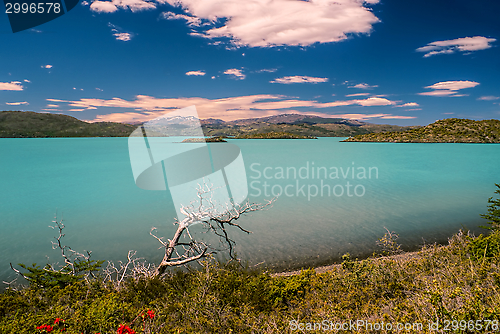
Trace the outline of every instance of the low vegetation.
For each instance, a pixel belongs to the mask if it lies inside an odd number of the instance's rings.
[[[29,286],[18,290],[11,288],[0,294],[0,333],[7,333],[115,333],[283,333],[302,328],[321,333],[327,327],[346,326],[342,332],[363,333],[393,333],[388,324],[404,333],[423,333],[450,332],[455,333],[496,332],[500,330],[500,230],[498,226],[500,199],[490,198],[486,217],[490,230],[490,235],[475,237],[462,230],[452,237],[447,245],[427,245],[413,253],[402,253],[397,241],[397,234],[389,231],[379,240],[381,254],[365,260],[351,259],[348,254],[344,255],[343,262],[325,273],[319,274],[312,269],[304,270],[298,275],[278,276],[245,268],[234,262],[222,263],[204,262],[201,269],[170,272],[161,278],[128,280],[119,285],[104,282],[97,277],[91,281],[78,280],[44,287],[37,281],[31,280]],[[372,330],[383,323],[386,329]],[[496,193],[500,195],[500,184]]]
[[[189,138],[182,140],[182,143],[193,143],[218,142],[225,142],[227,141],[223,139],[225,138],[219,137],[210,137],[208,138]]]
[[[235,139],[317,139],[316,137],[312,136],[308,136],[296,134],[294,134],[287,132],[274,132],[273,130],[273,132],[242,135],[235,137]]]
[[[437,121],[424,127],[415,128],[404,131],[365,134],[352,137],[345,140],[347,142],[383,142],[406,143],[500,143],[500,120],[488,120],[478,121],[466,119],[451,118]]]

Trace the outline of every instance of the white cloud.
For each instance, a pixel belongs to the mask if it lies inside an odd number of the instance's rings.
[[[52,104],[48,104],[47,107],[50,108],[58,108],[59,106],[60,105]]]
[[[185,73],[188,76],[203,76],[207,73],[205,71],[201,71],[198,70],[194,71],[189,71]]]
[[[339,101],[332,102],[323,104],[326,106],[334,107],[341,106],[358,105],[367,107],[372,106],[382,106],[393,105],[397,103],[389,100],[385,98],[373,97],[369,97],[371,98],[363,99],[358,99]]]
[[[419,107],[419,104],[414,102],[409,102],[411,103],[406,103],[401,105],[397,105],[394,107]],[[414,110],[416,110],[415,108]]]
[[[95,89],[99,91],[103,91],[103,89],[99,88],[96,87]]]
[[[362,106],[380,106],[393,105],[396,103],[393,101],[391,101],[385,98],[373,97],[371,97],[364,100],[353,100],[358,102],[355,103],[358,104]]]
[[[471,81],[447,81],[445,82],[439,82],[430,86],[424,87],[426,88],[443,90],[441,89],[452,90],[458,90],[468,88],[472,88],[478,85],[479,85],[479,83]]]
[[[24,88],[21,83],[22,82],[15,81],[11,81],[13,82],[0,82],[0,90],[17,91],[22,91]]]
[[[40,67],[42,67],[43,68],[50,69],[54,66],[52,65],[45,65]]]
[[[161,17],[167,20],[185,20],[189,26],[193,26],[198,27],[200,26],[202,22],[199,18],[191,16],[180,14],[176,14],[172,12],[165,12],[161,14]]]
[[[299,83],[314,83],[314,84],[318,83],[327,82],[328,78],[315,77],[303,76],[286,76],[281,78],[277,78],[269,83],[273,83],[288,84]]]
[[[262,73],[264,72],[269,73],[273,73],[277,71],[277,68],[273,68],[269,69],[265,69],[257,70],[256,73]]]
[[[29,105],[29,103],[27,102],[6,102],[7,105]]]
[[[124,41],[130,41],[131,39],[131,34],[129,33],[114,33],[113,36],[115,36],[117,40]]]
[[[429,89],[433,89],[433,91],[419,93],[419,95],[430,96],[450,96],[454,97],[467,96],[467,94],[456,94],[459,90],[468,88],[472,88],[480,84],[478,82],[470,81],[446,81],[444,82],[439,82],[430,86],[424,87]]]
[[[436,90],[434,91],[418,93],[419,95],[428,96],[457,96],[455,91],[449,90]]]
[[[494,96],[481,96],[483,97],[479,97],[477,100],[487,101],[491,101],[500,99],[500,97]]]
[[[235,46],[266,47],[284,45],[304,46],[319,43],[338,42],[347,39],[348,35],[367,34],[371,32],[373,24],[380,21],[367,6],[377,4],[380,0],[315,0],[311,1],[295,0],[254,0],[250,1],[234,0],[158,0],[159,2],[182,8],[189,17],[196,18],[204,22],[200,29],[192,34],[209,39],[218,38],[229,38]]]
[[[27,83],[31,83],[31,81],[26,79],[22,80]]]
[[[353,86],[349,86],[348,88],[352,88],[365,89],[372,89],[378,87],[378,85],[371,85],[364,83],[359,83],[361,84],[357,84]]]
[[[388,114],[388,115],[381,116],[380,118],[385,119],[414,119],[418,117],[414,116],[401,116]],[[414,109],[417,110],[422,110],[420,109]]]
[[[246,78],[246,75],[242,73],[243,72],[239,69],[229,69],[223,72],[225,73],[223,74],[230,75],[232,78],[242,80]]]
[[[142,95],[138,95],[135,100],[130,101],[119,98],[105,99],[88,98],[72,101],[68,101],[56,99],[47,99],[47,101],[67,104],[74,109],[83,109],[87,110],[100,108],[116,108],[121,111],[105,115],[98,115],[94,121],[106,121],[129,122],[145,121],[155,118],[169,110],[182,108],[195,105],[201,118],[218,118],[226,120],[268,116],[292,112],[300,108],[308,108],[310,113],[312,108],[317,109],[356,105],[365,107],[394,105],[397,103],[384,98],[370,97],[372,98],[329,102],[323,103],[313,100],[304,100],[278,95],[263,94],[255,95],[230,97],[217,99],[210,99],[198,97],[184,98],[158,98]],[[321,115],[325,117],[334,117],[330,114],[314,112],[315,115]],[[380,117],[392,117],[392,114],[380,114]],[[123,112],[124,109],[133,109],[134,111]]]
[[[425,57],[429,57],[433,55],[442,54],[449,54],[457,52],[471,52],[491,48],[490,44],[497,40],[493,38],[488,38],[480,36],[476,36],[474,37],[468,37],[451,40],[438,41],[430,43],[423,47],[416,49],[416,51],[421,52],[426,52]]]
[[[89,8],[93,11],[103,13],[111,13],[116,11],[119,9],[129,9],[133,12],[139,12],[139,11],[155,9],[156,8],[156,4],[147,1],[141,0],[123,0],[101,1],[93,1]]]
[[[101,13],[110,13],[114,12],[118,10],[117,6],[110,1],[95,1],[90,5],[90,9],[93,11]]]
[[[363,96],[367,96],[371,94],[369,93],[357,93],[355,94],[349,94],[344,96],[349,97]]]
[[[358,114],[338,114],[334,116],[347,119],[364,120],[369,120],[374,118],[387,119],[414,119],[418,117],[412,116],[401,116],[389,114],[360,114],[356,113]]]
[[[113,32],[113,36],[115,36],[116,40],[125,41],[129,41],[132,39],[133,35],[130,33],[125,32],[119,27],[111,23],[108,23],[108,26],[111,27],[111,31]]]

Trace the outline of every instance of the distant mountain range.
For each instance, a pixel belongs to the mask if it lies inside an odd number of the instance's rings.
[[[258,118],[245,119],[226,122],[218,119],[207,119],[201,121],[206,136],[252,136],[274,132],[277,133],[288,133],[299,136],[312,137],[345,137],[363,134],[406,130],[415,127],[405,127],[390,125],[380,125],[363,122],[355,120],[350,120],[339,118],[325,118],[314,116],[294,114],[285,114],[281,115]]]
[[[324,118],[313,116],[294,114],[284,114],[275,116],[237,120],[228,122],[218,119],[207,119],[201,120],[204,136],[230,136],[249,137],[271,133],[289,133],[297,136],[314,137],[346,137],[363,134],[408,130],[416,127],[403,127],[391,125],[379,125],[353,120],[348,120],[340,118]],[[34,138],[57,137],[127,137],[140,125],[108,122],[99,122],[91,123],[82,121],[73,117],[59,114],[13,111],[0,111],[0,138]]]

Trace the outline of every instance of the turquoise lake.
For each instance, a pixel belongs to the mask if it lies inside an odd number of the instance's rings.
[[[237,255],[251,263],[278,269],[290,269],[302,266],[329,264],[348,252],[353,256],[366,256],[377,250],[376,242],[385,232],[385,227],[398,233],[405,249],[413,249],[424,243],[444,242],[463,226],[480,233],[478,226],[486,222],[478,216],[487,211],[487,199],[495,194],[495,183],[500,183],[500,144],[423,144],[341,143],[339,138],[321,138],[317,140],[229,140],[240,147],[245,164],[249,186],[249,200],[257,202],[283,191],[272,208],[241,218],[240,223],[253,232],[250,236],[234,229],[232,235],[237,243]],[[92,250],[94,259],[125,260],[128,250],[137,250],[137,255],[157,264],[163,255],[158,243],[148,234],[152,226],[158,227],[158,234],[167,238],[173,236],[175,211],[168,191],[144,191],[135,185],[129,160],[127,138],[67,138],[63,139],[0,139],[0,218],[0,279],[14,278],[8,263],[45,264],[48,256],[50,262],[62,262],[58,250],[52,250],[51,245],[55,231],[48,227],[56,214],[66,223],[64,243],[78,251]]]

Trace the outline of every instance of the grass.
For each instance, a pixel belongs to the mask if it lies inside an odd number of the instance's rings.
[[[446,320],[457,320],[455,333],[474,332],[468,329],[460,330],[460,324],[479,326],[479,321],[498,321],[500,314],[499,232],[495,231],[488,236],[473,237],[462,231],[450,238],[447,246],[426,246],[417,252],[371,258],[360,261],[344,256],[344,261],[329,272],[318,274],[312,269],[302,271],[299,275],[277,276],[242,268],[234,263],[205,263],[203,269],[173,272],[160,279],[130,280],[119,288],[104,284],[98,279],[88,285],[80,281],[63,287],[41,288],[33,286],[16,291],[8,290],[0,294],[0,333],[43,333],[36,327],[53,324],[56,318],[65,320],[65,333],[116,333],[120,325],[128,326],[137,333],[286,333],[298,326],[326,325],[325,321],[344,323],[350,320],[363,320],[368,324],[381,323],[423,325],[421,332],[436,332],[428,329],[429,324],[438,321],[442,328]],[[154,319],[141,317],[148,309],[154,312]],[[362,327],[350,332],[370,332],[369,328]],[[318,328],[310,332],[324,332]],[[415,328],[402,332],[416,332]],[[491,328],[496,322],[488,322]]]

